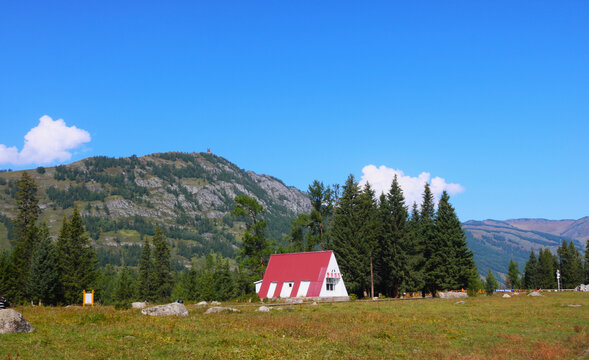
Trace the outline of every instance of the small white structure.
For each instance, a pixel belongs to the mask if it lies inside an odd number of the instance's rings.
[[[263,280],[255,282],[257,295],[262,298],[318,297],[349,297],[334,254],[332,250],[326,251],[280,254],[271,255]]]

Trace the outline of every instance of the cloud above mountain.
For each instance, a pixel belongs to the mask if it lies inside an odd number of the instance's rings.
[[[63,119],[54,120],[50,117],[45,115],[40,118],[39,125],[30,130],[25,136],[24,146],[21,151],[14,147],[8,147],[4,144],[0,144],[0,163],[9,163],[17,165],[32,164],[46,164],[55,161],[65,161],[70,159],[72,155],[71,150],[78,148],[85,143],[90,142],[91,138],[88,132],[75,126],[68,127]]]
[[[374,165],[367,165],[362,170],[363,174],[359,185],[363,186],[368,182],[375,191],[377,197],[382,193],[387,193],[390,189],[395,174],[403,191],[406,205],[411,208],[414,203],[421,204],[423,191],[425,183],[428,182],[437,203],[438,200],[444,190],[451,195],[455,195],[461,193],[465,190],[462,185],[454,183],[447,183],[444,178],[438,177],[431,178],[431,174],[427,172],[423,172],[416,177],[408,176],[401,170],[389,168],[383,165],[377,167]]]

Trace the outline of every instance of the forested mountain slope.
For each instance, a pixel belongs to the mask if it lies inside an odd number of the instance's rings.
[[[268,221],[267,238],[280,242],[289,229],[290,222],[299,212],[309,212],[310,202],[306,194],[293,187],[289,187],[274,177],[243,170],[225,159],[209,153],[178,153],[172,152],[122,158],[92,157],[67,165],[29,170],[29,175],[35,179],[39,189],[38,195],[43,213],[40,219],[47,223],[53,236],[57,236],[64,214],[70,214],[75,203],[84,218],[86,227],[96,246],[101,263],[136,265],[140,252],[140,240],[145,235],[153,235],[156,223],[161,226],[172,244],[172,254],[177,267],[188,264],[192,259],[213,252],[229,257],[235,257],[239,245],[243,224],[236,221],[228,212],[233,208],[233,200],[236,195],[243,194],[256,198],[266,210],[265,217]],[[0,172],[0,249],[9,247],[13,236],[11,220],[15,215],[16,183],[23,171]]]
[[[537,255],[540,248],[548,248],[554,253],[563,240],[572,241],[579,250],[584,251],[585,243],[589,237],[589,217],[585,217],[578,220],[515,219],[500,221],[496,220],[470,221],[463,223],[463,228],[466,234],[469,247],[473,250],[479,273],[484,274],[490,269],[503,277],[512,258],[518,264],[521,272],[524,266],[529,257],[530,251],[534,250]]]

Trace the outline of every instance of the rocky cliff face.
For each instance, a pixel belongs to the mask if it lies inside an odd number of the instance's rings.
[[[140,244],[142,235],[151,235],[155,225],[160,225],[176,249],[176,255],[183,255],[187,260],[196,255],[205,255],[210,251],[218,252],[225,256],[234,256],[243,232],[243,224],[228,213],[234,206],[233,199],[238,195],[243,194],[256,198],[266,210],[265,216],[268,221],[268,237],[279,242],[288,231],[290,222],[298,213],[310,211],[310,201],[305,193],[271,176],[243,170],[221,157],[205,153],[161,153],[138,157],[121,158],[93,157],[71,164],[50,168],[42,168],[27,171],[38,183],[40,204],[43,210],[42,220],[47,222],[52,233],[57,234],[64,214],[70,214],[75,203],[86,221],[86,226],[98,247],[106,247],[103,251],[112,252],[108,247]],[[10,236],[9,219],[15,217],[15,203],[16,183],[22,171],[0,173],[0,218],[0,247],[6,247]]]

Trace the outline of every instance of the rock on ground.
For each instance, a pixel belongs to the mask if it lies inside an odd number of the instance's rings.
[[[285,301],[286,304],[302,304],[303,302],[303,300],[301,299],[291,298],[287,298]]]
[[[269,312],[271,309],[268,307],[264,306],[260,306],[256,311],[263,312]]]
[[[542,296],[540,292],[536,291],[532,291],[534,292],[530,292],[527,296]]]
[[[180,303],[170,303],[170,304],[154,306],[149,308],[146,308],[141,311],[143,315],[158,316],[172,316],[170,315],[178,316],[187,317],[189,314],[184,305]]]
[[[206,301],[202,301],[196,304],[198,306],[206,306],[208,303]]]
[[[20,313],[12,309],[4,309],[0,311],[0,334],[31,332],[35,330],[23,317]]]
[[[444,299],[447,298],[467,298],[468,296],[468,294],[464,292],[439,292],[438,295],[439,297]]]
[[[147,305],[147,303],[145,302],[132,302],[131,306],[132,306],[133,309],[142,309],[146,307]]]
[[[507,294],[505,294],[501,297],[506,298],[511,298],[511,296]]]
[[[221,305],[221,303],[217,301],[211,301],[211,303],[209,304],[214,305]]]
[[[459,301],[454,304],[465,304],[465,301]]]
[[[239,310],[234,308],[228,307],[212,307],[208,309],[207,309],[205,313],[203,314],[207,314],[216,313],[227,311],[228,312],[240,312]]]

